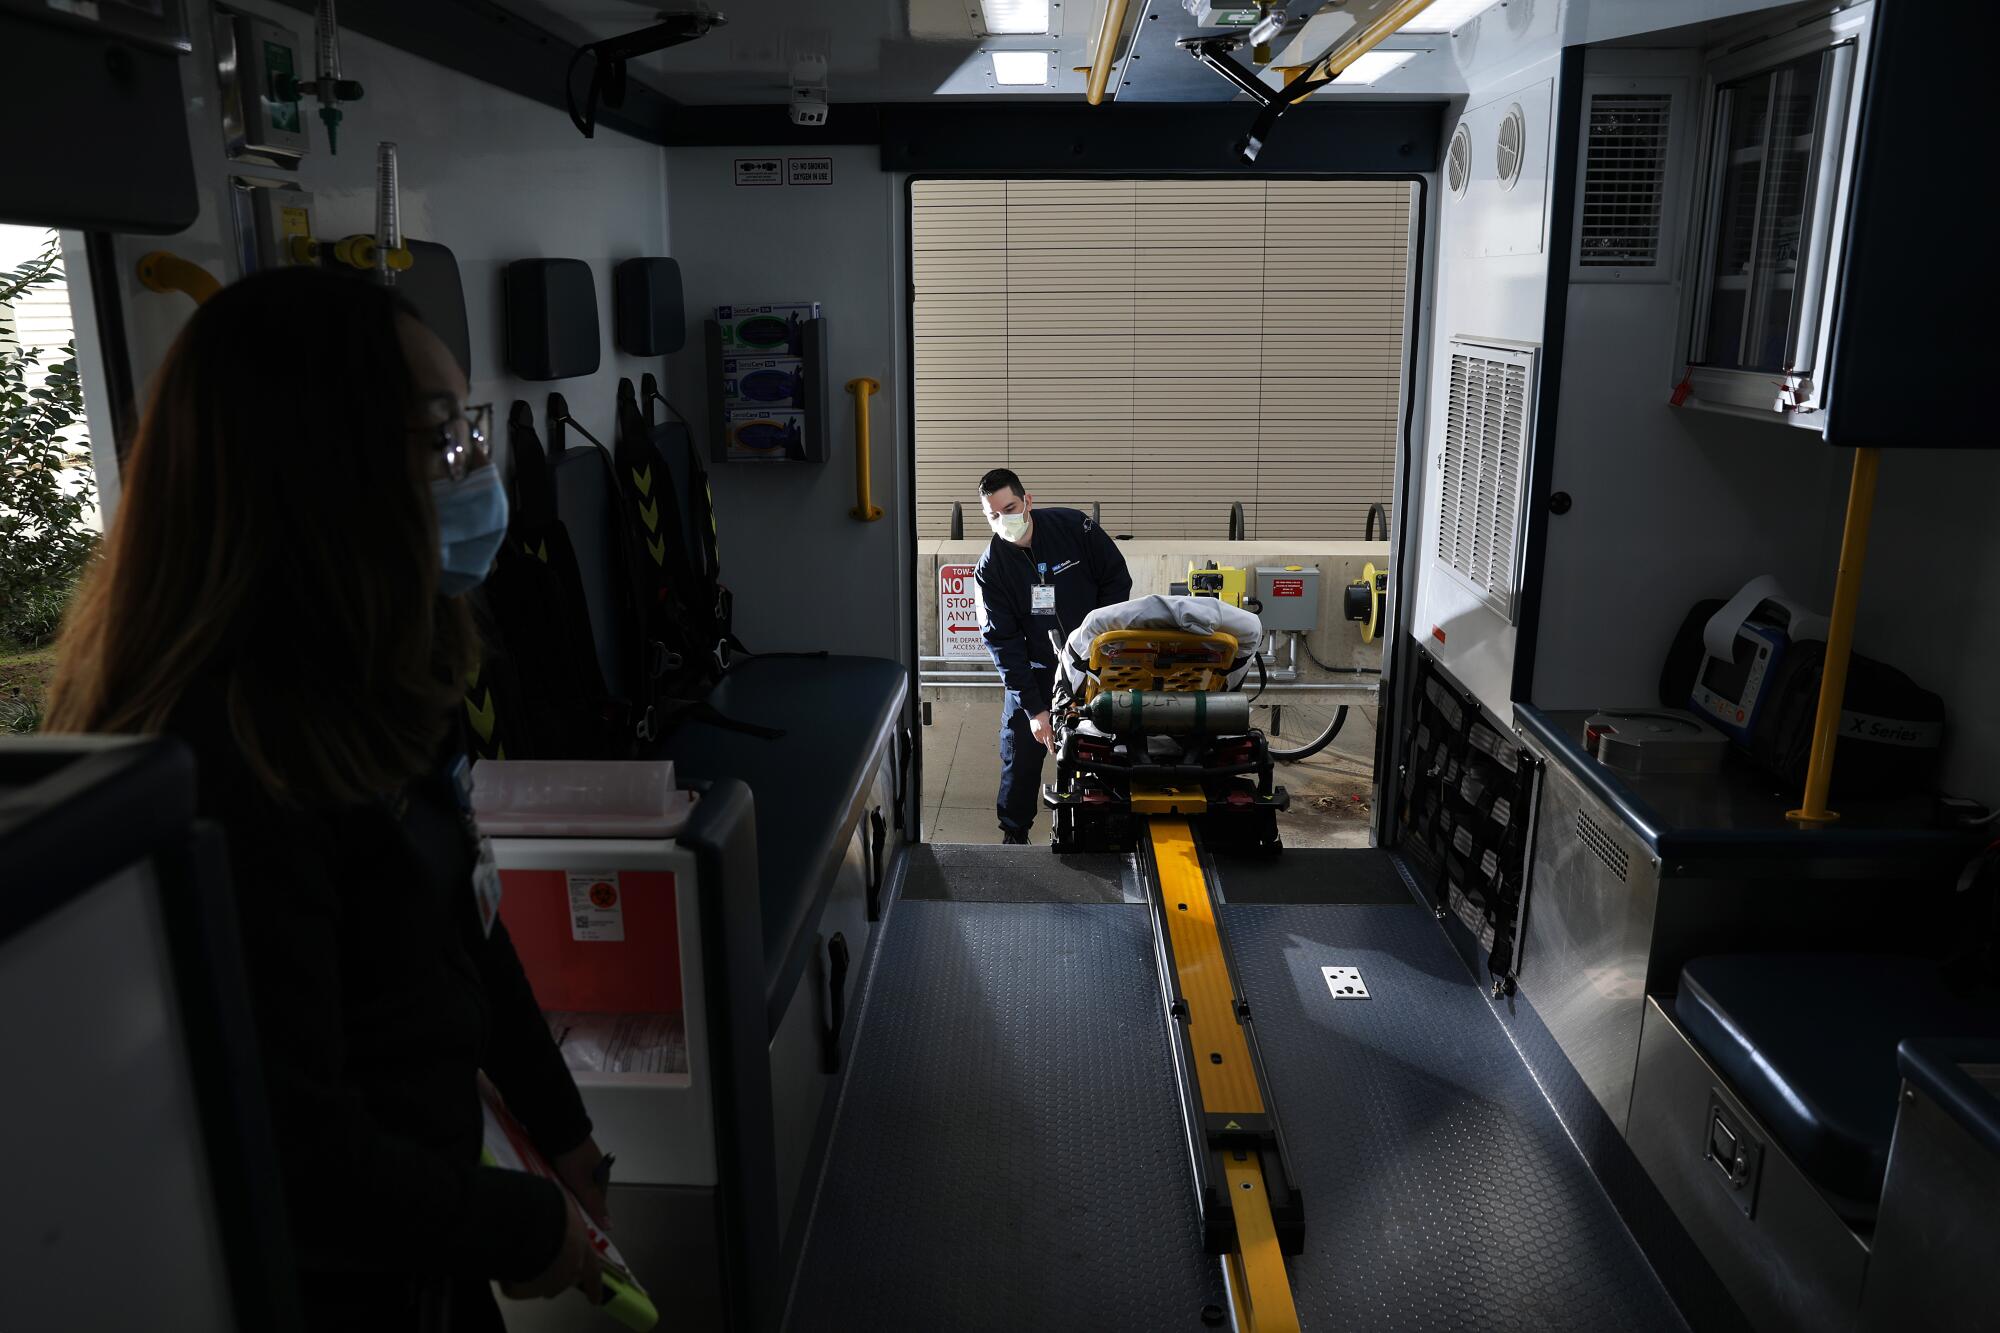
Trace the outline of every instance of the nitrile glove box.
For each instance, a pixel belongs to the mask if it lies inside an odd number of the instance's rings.
[[[721,347],[725,354],[770,355],[801,355],[804,349],[804,323],[821,318],[821,304],[814,302],[756,305],[716,306],[716,317],[720,332]]]
[[[800,461],[806,457],[806,413],[796,410],[755,408],[730,410],[724,413],[724,426],[727,449],[726,457],[731,461]]]
[[[723,360],[722,390],[727,410],[765,410],[805,407],[804,362],[800,357],[770,356],[766,357],[730,357]]]

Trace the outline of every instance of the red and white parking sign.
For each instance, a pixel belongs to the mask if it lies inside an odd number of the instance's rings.
[[[974,584],[975,565],[940,565],[939,572],[939,654],[948,659],[984,661],[989,657],[981,638]]]

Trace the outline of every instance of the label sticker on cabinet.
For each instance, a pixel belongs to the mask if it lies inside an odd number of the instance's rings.
[[[617,871],[582,873],[571,872],[567,874],[572,938],[577,941],[599,941],[622,942],[625,938],[623,896]]]

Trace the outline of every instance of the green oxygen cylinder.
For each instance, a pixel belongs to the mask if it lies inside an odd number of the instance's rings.
[[[1250,731],[1250,710],[1248,697],[1240,693],[1219,693],[1168,691],[1104,691],[1083,708],[1084,717],[1107,735],[1124,736],[1142,733],[1163,734],[1238,735]]]

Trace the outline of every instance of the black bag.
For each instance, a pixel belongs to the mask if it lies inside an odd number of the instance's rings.
[[[467,706],[476,737],[487,709],[497,710],[510,758],[617,759],[632,754],[630,706],[609,696],[604,684],[574,549],[557,513],[554,477],[527,402],[514,402],[507,427],[514,464],[509,528],[492,570],[474,597],[474,616],[481,629],[483,659],[479,676],[469,683]]]
[[[1928,791],[1938,762],[1946,718],[1943,700],[1897,669],[1859,654],[1851,653],[1830,790],[1842,796],[1894,796]],[[1788,788],[1803,789],[1807,775],[1827,645],[1817,640],[1790,641],[1762,690],[1761,701],[1748,744],[1737,749]],[[1664,707],[1686,710],[1706,655],[1703,636],[1708,621],[1726,604],[1719,598],[1696,603],[1678,631],[1663,668],[1659,700]]]

